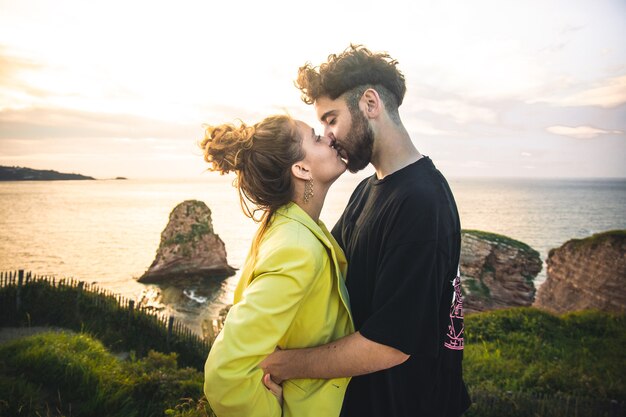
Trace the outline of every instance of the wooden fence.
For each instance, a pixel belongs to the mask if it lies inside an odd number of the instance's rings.
[[[37,275],[20,270],[14,271],[0,272],[0,326],[54,325],[91,333],[113,350],[130,350],[141,356],[145,355],[148,350],[177,353],[180,365],[202,369],[210,348],[210,342],[203,339],[173,317],[169,316],[137,306],[135,301],[88,283],[70,278],[58,279],[54,276]]]

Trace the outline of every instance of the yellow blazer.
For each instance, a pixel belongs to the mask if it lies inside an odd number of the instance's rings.
[[[294,202],[278,209],[259,244],[256,258],[249,254],[235,293],[234,304],[227,316],[224,327],[214,342],[205,365],[205,378],[204,391],[209,402],[218,417],[333,417],[339,415],[349,378],[339,378],[330,380],[300,379],[285,381],[283,385],[284,404],[282,409],[274,396],[262,383],[263,372],[257,365],[278,347],[284,349],[311,347],[327,343],[354,332],[348,297],[344,282],[347,264],[343,252],[322,222],[316,223]]]

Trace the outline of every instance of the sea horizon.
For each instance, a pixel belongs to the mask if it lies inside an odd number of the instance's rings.
[[[91,283],[134,300],[151,287],[135,281],[152,263],[171,210],[180,202],[191,199],[203,201],[211,208],[214,231],[225,241],[229,265],[238,268],[237,274],[221,282],[215,294],[202,307],[204,317],[215,317],[223,306],[229,304],[257,225],[242,213],[237,192],[232,185],[234,175],[223,176],[208,173],[192,179],[156,178],[118,180],[6,181],[0,184],[0,271],[23,269],[39,275],[65,276]],[[549,251],[571,239],[582,238],[607,230],[626,229],[626,178],[514,178],[468,177],[448,177],[458,205],[463,230],[474,229],[504,235],[527,244],[540,253],[544,266],[534,282],[537,288],[546,279],[545,260]],[[331,187],[320,219],[331,229],[339,217],[354,187],[364,178],[372,174],[362,172],[356,175],[344,175]]]

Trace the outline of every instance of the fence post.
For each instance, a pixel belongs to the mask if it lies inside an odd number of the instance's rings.
[[[134,313],[134,308],[135,304],[134,300],[129,300],[128,307],[128,327],[130,330],[132,320]]]
[[[617,417],[619,416],[620,408],[618,404],[618,401],[614,400],[611,400],[611,406],[610,417]]]
[[[79,325],[81,321],[82,321],[80,317],[80,304],[83,293],[84,284],[83,280],[78,283],[77,290],[77,295],[75,305],[76,312],[75,314],[79,321]]]
[[[167,332],[166,343],[168,350],[170,350],[170,341],[172,336],[172,332],[174,320],[174,316],[170,316],[168,322]]]
[[[16,312],[19,313],[21,308],[21,292],[24,276],[24,270],[19,270],[18,275],[18,284],[16,294]]]

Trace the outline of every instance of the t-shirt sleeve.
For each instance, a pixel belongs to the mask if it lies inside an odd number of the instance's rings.
[[[406,242],[390,247],[383,253],[377,276],[376,285],[373,292],[372,313],[359,330],[362,335],[371,340],[397,349],[409,355],[437,356],[439,333],[439,305],[441,286],[438,277],[437,246],[435,241],[421,242]]]
[[[313,280],[320,266],[321,258],[306,245],[279,245],[269,253],[261,254],[254,271],[254,279],[244,291],[243,300],[231,307],[223,328],[211,349],[205,367],[205,392],[211,406],[219,416],[280,416],[282,411],[274,396],[262,383],[263,371],[257,365],[278,346],[292,323],[301,302],[312,286]]]

